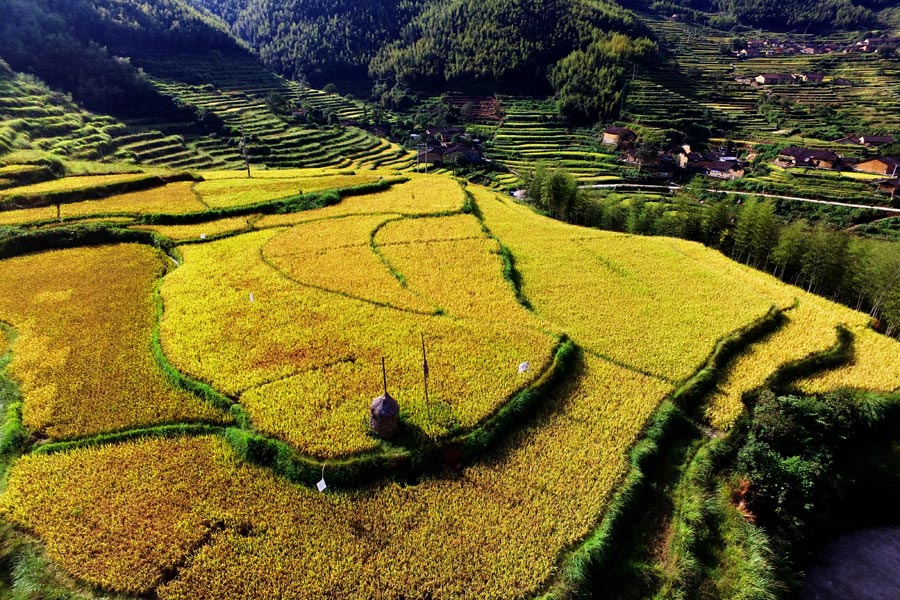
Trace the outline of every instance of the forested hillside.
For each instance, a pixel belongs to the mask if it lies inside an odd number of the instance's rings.
[[[225,20],[235,34],[256,50],[266,63],[286,76],[304,79],[315,85],[368,77],[382,83],[382,89],[403,86],[434,91],[452,89],[487,92],[506,91],[560,94],[562,107],[569,116],[589,119],[612,115],[619,104],[620,81],[626,64],[645,61],[656,52],[637,16],[610,0],[451,0],[443,3],[432,0],[384,0],[362,4],[343,0],[232,0],[222,3],[211,0],[190,0],[195,6]]]
[[[188,0],[195,6],[223,19],[231,28],[234,34],[246,41],[272,68],[290,77],[302,78],[319,85],[338,79],[343,80],[366,76],[369,63],[379,50],[399,36],[403,27],[420,12],[427,0],[377,0],[363,3],[351,0],[196,0]]]
[[[69,92],[82,104],[94,111],[116,114],[144,115],[171,112],[177,109],[162,98],[140,75],[129,59],[147,55],[214,50],[225,52],[244,51],[223,28],[179,0],[156,0],[150,3],[133,0],[4,0],[0,5],[0,56],[16,71],[35,74],[52,86]]]
[[[378,78],[410,83],[441,84],[498,83],[514,86],[546,84],[547,67],[574,51],[585,46],[603,32],[636,32],[640,30],[637,19],[619,6],[608,2],[585,2],[581,0],[453,0],[449,2],[432,3],[404,30],[400,39],[380,51],[372,64],[371,73]]]
[[[694,20],[707,21],[716,26],[730,26],[741,25],[785,31],[804,31],[812,33],[838,29],[861,29],[878,25],[875,11],[890,6],[892,0],[823,0],[812,2],[800,0],[661,0],[653,3],[654,8],[675,12],[686,11]]]

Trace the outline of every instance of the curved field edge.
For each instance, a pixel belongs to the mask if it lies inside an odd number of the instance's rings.
[[[594,576],[607,568],[633,516],[639,509],[643,496],[652,484],[646,476],[652,464],[661,460],[687,410],[695,409],[698,402],[714,388],[724,366],[729,360],[756,341],[780,327],[783,322],[782,310],[773,307],[769,312],[752,323],[719,340],[705,364],[690,378],[664,399],[650,419],[643,434],[629,452],[630,469],[625,476],[605,514],[594,531],[565,559],[558,578],[541,598],[545,600],[557,600],[590,596],[594,583]]]
[[[687,404],[665,403],[654,417],[647,434],[632,453],[633,468],[610,513],[611,524],[601,527],[593,551],[583,552],[589,545],[574,554],[565,579],[545,599],[583,597],[602,589],[605,598],[641,587],[645,597],[673,594],[678,597],[692,597],[696,593],[702,554],[710,543],[707,520],[711,511],[721,511],[724,531],[735,552],[745,558],[730,565],[740,572],[733,580],[752,581],[755,586],[746,598],[780,598],[785,586],[776,575],[773,552],[764,533],[744,517],[712,480],[726,454],[734,452],[740,438],[746,435],[750,410],[760,393],[767,391],[778,394],[796,391],[795,383],[807,377],[845,365],[852,359],[854,335],[843,325],[836,325],[836,340],[830,348],[781,364],[766,379],[764,384],[745,394],[746,405],[734,427],[723,436],[711,434],[690,415],[700,416],[699,400],[710,397],[716,379],[723,376],[730,362],[755,345],[765,346],[767,334],[783,325],[783,319],[775,314],[774,327],[764,326],[720,357],[714,369],[694,381],[701,387],[692,392],[690,384],[684,389]],[[628,562],[632,571],[626,572],[612,564],[613,557]],[[665,494],[672,498],[671,504],[658,501]],[[658,538],[660,528],[669,532],[665,539]],[[875,393],[860,392],[866,397],[880,397]],[[674,458],[674,463],[666,463],[667,458]]]
[[[300,453],[286,442],[245,429],[230,428],[225,431],[226,439],[238,455],[250,463],[271,468],[276,473],[293,482],[311,487],[324,475],[335,485],[346,488],[368,485],[384,479],[414,480],[422,476],[439,471],[447,467],[458,468],[476,461],[519,429],[526,426],[535,410],[545,402],[578,365],[578,349],[568,338],[560,338],[550,363],[535,382],[517,393],[495,412],[469,431],[440,442],[407,437],[408,446],[394,445],[383,451],[338,459],[324,460]],[[446,463],[448,454],[453,456],[452,464]]]
[[[230,218],[291,213],[321,208],[339,203],[342,199],[355,196],[366,195],[390,189],[392,186],[408,182],[408,177],[398,176],[372,182],[339,188],[321,190],[305,194],[296,194],[273,200],[269,200],[248,204],[183,213],[145,213],[121,211],[107,212],[100,210],[94,213],[57,219],[41,219],[12,226],[22,229],[30,229],[52,225],[72,225],[80,222],[102,218],[116,218],[127,217],[133,219],[134,225],[195,225]],[[100,203],[119,190],[115,190],[110,193],[105,193],[96,200]]]
[[[171,384],[204,400],[216,408],[230,413],[238,426],[225,429],[225,437],[240,456],[252,463],[272,468],[275,472],[297,483],[313,486],[321,475],[324,465],[335,484],[350,487],[370,484],[379,480],[392,478],[413,479],[446,467],[444,456],[449,452],[456,457],[454,461],[472,462],[527,421],[527,417],[571,371],[575,362],[576,349],[570,340],[561,337],[538,378],[527,387],[518,391],[471,429],[450,439],[437,443],[421,436],[406,439],[405,444],[342,459],[326,460],[299,452],[282,440],[256,432],[240,402],[219,392],[206,383],[183,374],[168,361],[162,348],[159,328],[164,304],[159,292],[161,279],[153,289],[157,315],[152,334],[152,351],[157,364]],[[174,242],[154,232],[124,229],[97,224],[69,227],[21,232],[0,242],[0,257],[7,258],[44,250],[69,248],[127,242],[149,245],[162,250],[177,266],[182,260]],[[143,436],[158,437],[223,431],[213,423],[168,423],[152,427],[129,428],[84,436],[42,446],[39,452],[50,453],[76,448],[108,444]],[[21,428],[20,403],[9,411]],[[467,202],[459,213],[464,214],[472,208]]]

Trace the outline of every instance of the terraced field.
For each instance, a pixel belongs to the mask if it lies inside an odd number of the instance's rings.
[[[588,130],[570,130],[560,119],[553,104],[547,101],[504,98],[503,105],[506,115],[495,131],[490,155],[520,175],[533,168],[538,161],[553,167],[560,167],[569,171],[584,184],[620,181],[619,174],[622,170],[616,157],[610,150],[599,145],[597,135]],[[500,175],[497,181],[503,185],[515,184],[516,178]]]
[[[854,333],[852,361],[799,380],[801,388],[817,392],[847,385],[893,393],[900,389],[900,344],[868,330],[865,316],[794,289],[693,242],[601,232],[553,222],[505,196],[440,175],[414,175],[381,191],[346,197],[333,206],[276,204],[298,179],[315,179],[310,171],[270,172],[228,193],[224,183],[194,197],[189,184],[175,183],[182,196],[116,197],[87,201],[103,209],[134,206],[130,219],[172,219],[172,224],[130,224],[158,232],[152,242],[168,253],[134,243],[36,253],[0,261],[4,285],[0,349],[13,340],[7,379],[18,384],[21,416],[6,414],[24,432],[0,504],[4,519],[39,538],[48,558],[78,582],[105,592],[172,598],[269,597],[301,598],[429,595],[442,598],[533,597],[551,590],[565,598],[586,554],[603,541],[604,521],[617,517],[615,496],[631,470],[628,454],[660,406],[707,362],[718,340],[765,317],[772,306],[788,309],[786,324],[754,345],[725,371],[706,413],[723,429],[743,410],[743,393],[758,388],[779,365],[831,347],[842,322]],[[382,390],[381,357],[386,357],[388,389],[401,405],[402,438],[382,441],[367,430],[368,404]],[[322,186],[372,182],[369,173],[339,174],[318,172]],[[362,486],[353,484],[353,460],[381,469]],[[82,229],[118,236],[140,232],[124,223]],[[579,349],[564,360],[553,356],[561,332]],[[422,339],[427,344],[430,397],[423,396]],[[413,481],[390,475],[413,456]],[[210,173],[204,183],[235,182],[234,173]],[[44,214],[19,212],[19,224],[41,223]],[[220,214],[248,203],[260,213]],[[22,227],[11,234],[25,236],[55,231]],[[72,224],[59,231],[70,240],[80,229]],[[311,487],[321,476],[329,486],[322,494]],[[296,212],[264,214],[273,205]]]
[[[675,126],[682,130],[694,124],[712,125],[714,134],[732,139],[766,143],[777,142],[799,143],[814,147],[828,147],[828,140],[816,139],[812,132],[830,125],[824,111],[839,112],[843,121],[878,130],[897,129],[897,86],[900,82],[900,72],[895,63],[881,59],[873,54],[783,55],[764,56],[741,60],[721,53],[720,48],[731,43],[731,34],[706,27],[646,15],[645,20],[670,54],[664,68],[643,70],[631,84],[625,108],[625,119],[648,126],[662,128]],[[735,78],[766,73],[803,73],[822,72],[827,76],[823,84],[778,85],[758,87],[737,83]],[[784,123],[769,122],[756,108],[760,100],[770,93],[776,98],[795,103],[799,109],[791,111],[793,127],[799,130],[800,137],[791,138],[792,131],[784,131]],[[785,38],[783,34],[755,32],[757,38]],[[835,78],[845,78],[855,83],[851,86],[833,85]],[[832,41],[850,42],[850,37],[831,36]],[[793,35],[790,40],[801,42],[805,36]]]
[[[151,165],[186,169],[204,167],[208,168],[225,167],[226,163],[214,159],[200,150],[188,148],[181,137],[164,135],[158,130],[132,127],[112,117],[95,115],[82,110],[63,94],[52,91],[35,79],[20,75],[11,79],[0,75],[0,155],[15,151],[36,151],[65,159],[97,161],[111,158]]]
[[[337,123],[359,119],[364,111],[361,103],[348,100],[340,96],[304,87],[275,75],[252,59],[229,59],[228,68],[223,70],[220,59],[193,56],[182,61],[172,60],[147,65],[157,87],[167,94],[219,116],[235,132],[242,131],[248,136],[251,162],[275,168],[407,168],[413,163],[410,155],[397,146],[354,127],[340,127]],[[240,161],[236,137],[226,138],[186,134],[192,147],[234,164]],[[273,94],[295,111],[304,110],[315,111],[322,115],[332,115],[333,125],[305,123],[302,117],[292,113],[274,114],[266,102]],[[185,82],[204,81],[199,85]]]

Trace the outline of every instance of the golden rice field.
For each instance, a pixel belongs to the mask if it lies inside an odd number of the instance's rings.
[[[399,220],[390,222],[377,234],[375,242],[379,243],[383,235],[389,239],[404,238],[409,231],[409,243],[381,244],[381,251],[391,265],[408,281],[409,289],[427,299],[450,315],[539,327],[541,322],[517,303],[511,283],[497,276],[503,269],[498,242],[485,236],[477,219],[471,215],[436,218]],[[427,229],[433,230],[434,239],[425,238]],[[444,220],[449,222],[445,233],[441,231]]]
[[[159,582],[166,568],[183,561],[186,551],[215,530],[175,579],[157,590],[159,598],[347,598],[400,597],[411,592],[443,598],[527,598],[555,575],[561,554],[590,531],[628,466],[624,455],[658,402],[671,388],[665,384],[588,356],[583,372],[541,414],[534,425],[514,437],[506,450],[456,476],[428,479],[415,486],[388,485],[370,491],[321,494],[289,485],[264,469],[240,464],[221,439],[203,438],[145,442],[51,456],[24,457],[15,467],[1,506],[8,519],[42,537],[52,559],[78,578],[103,587],[135,593],[144,592]]]
[[[854,388],[885,392],[900,392],[900,342],[886,337],[866,328],[857,327],[850,330],[855,334],[853,359],[848,365],[798,382],[800,389],[807,393],[813,394],[825,392],[839,388]]]
[[[378,181],[380,176],[371,172],[363,175],[329,174],[318,174],[293,177],[282,177],[226,178],[217,178],[198,183],[195,188],[205,204],[212,208],[221,208],[251,204],[281,199],[302,194],[334,189],[345,188]]]
[[[515,256],[524,281],[523,289],[538,314],[553,321],[586,349],[671,383],[685,379],[702,364],[718,339],[765,314],[778,299],[746,286],[728,261],[714,251],[697,246],[705,260],[695,260],[680,249],[690,243],[664,238],[646,238],[586,229],[541,218],[527,207],[483,189],[473,190],[488,228],[506,244]]]
[[[399,309],[431,314],[437,310],[436,306],[406,287],[389,271],[370,245],[370,237],[375,229],[396,216],[390,215],[364,215],[333,218],[301,224],[285,230],[272,237],[260,249],[260,254],[269,265],[297,283]]]
[[[449,177],[441,175],[407,174],[411,181],[393,186],[387,190],[373,194],[344,198],[339,204],[314,211],[277,215],[266,215],[256,224],[260,228],[291,225],[308,221],[341,216],[392,213],[407,215],[418,215],[437,214],[460,211],[465,203],[465,195],[459,183]]]
[[[0,200],[14,196],[38,196],[51,193],[79,191],[112,184],[128,183],[147,178],[145,172],[135,174],[124,174],[77,176],[67,177],[29,185],[19,186],[10,189],[0,190]]]
[[[537,376],[538,367],[549,362],[556,338],[539,330],[402,310],[362,296],[366,290],[348,286],[335,292],[341,282],[347,283],[360,265],[343,262],[347,254],[326,254],[337,262],[312,263],[327,273],[340,271],[330,291],[304,282],[299,268],[286,274],[264,261],[262,251],[281,236],[289,235],[286,249],[301,238],[312,239],[322,225],[333,226],[337,220],[315,222],[286,231],[272,230],[260,231],[205,244],[182,247],[183,265],[165,278],[161,291],[166,308],[161,324],[162,343],[168,357],[180,369],[231,395],[239,397],[257,428],[285,439],[304,451],[321,456],[338,456],[374,449],[378,441],[368,435],[365,417],[369,402],[381,392],[380,357],[387,358],[390,393],[405,403],[410,421],[436,437],[451,433],[458,427],[471,427],[498,408],[509,396]],[[430,400],[450,415],[442,420],[428,421],[421,376],[421,336],[425,335],[430,353]],[[375,257],[367,264],[399,293],[405,291]],[[290,270],[291,264],[275,247],[272,263]],[[536,371],[519,375],[516,366],[528,360]],[[501,280],[501,267],[497,261],[495,277]],[[376,219],[359,227],[362,234]],[[309,235],[302,230],[312,225]]]
[[[134,229],[152,231],[178,242],[197,241],[222,235],[252,230],[254,221],[259,218],[259,214],[227,218],[195,224],[179,225],[143,225],[131,227]]]
[[[395,244],[408,244],[420,242],[425,242],[472,239],[481,239],[485,235],[480,224],[474,216],[465,214],[457,214],[448,216],[410,219],[390,223],[385,227],[378,231],[378,244],[385,246]]]
[[[27,427],[50,439],[64,439],[146,425],[186,421],[226,422],[228,417],[188,393],[173,388],[156,365],[151,354],[151,335],[156,313],[152,294],[156,280],[164,272],[164,256],[151,249],[132,244],[94,249],[77,249],[31,255],[0,262],[0,319],[16,328],[18,335],[8,373],[20,386],[23,397],[23,421]]]
[[[787,324],[735,360],[708,408],[711,422],[726,428],[740,411],[742,392],[755,388],[781,364],[833,346],[837,323],[846,323],[856,335],[854,363],[799,383],[804,390],[823,391],[847,385],[886,390],[900,389],[900,344],[867,330],[865,316],[804,293],[694,243],[589,230],[552,221],[503,196],[469,185],[484,221],[461,212],[467,199],[459,183],[442,175],[412,175],[409,182],[318,210],[151,229],[181,242],[182,263],[166,273],[167,259],[153,250],[128,245],[45,253],[0,262],[0,319],[18,330],[10,372],[22,385],[26,425],[55,439],[169,421],[226,421],[226,416],[170,386],[153,361],[149,344],[156,317],[155,286],[165,307],[158,326],[163,350],[174,367],[240,402],[256,431],[286,441],[303,452],[327,460],[384,448],[366,425],[368,404],[381,392],[381,359],[385,357],[389,391],[399,399],[406,421],[437,439],[477,425],[539,376],[563,331],[585,352],[577,368],[503,444],[458,472],[432,474],[411,485],[386,481],[357,491],[329,487],[325,494],[296,485],[261,467],[242,462],[221,436],[137,440],[52,454],[26,454],[12,465],[0,504],[4,519],[39,538],[49,558],[75,579],[105,591],[170,600],[216,598],[531,598],[549,589],[572,550],[596,528],[629,467],[627,455],[661,401],[704,363],[718,340],[778,307],[790,307]],[[253,173],[259,187],[240,194],[266,193],[315,174],[321,181],[350,174],[297,171]],[[521,306],[504,272],[501,244],[511,252],[533,312]],[[238,195],[234,173],[204,175],[224,204]],[[421,336],[428,346],[430,404],[426,406],[422,384]],[[199,240],[224,233],[237,234],[217,240]]]
[[[731,428],[743,410],[743,395],[763,385],[768,377],[781,366],[814,353],[826,351],[836,343],[838,324],[859,330],[864,329],[869,319],[866,315],[798,290],[799,304],[786,313],[787,323],[764,340],[754,345],[730,364],[716,390],[706,405],[706,417],[713,426],[722,429]]]
[[[148,214],[158,213],[175,214],[201,211],[206,209],[192,189],[194,184],[190,182],[178,182],[146,190],[116,195],[101,199],[61,204],[59,217],[63,219],[76,218],[98,215]],[[0,225],[19,225],[57,219],[57,206],[50,206],[38,208],[0,211]]]

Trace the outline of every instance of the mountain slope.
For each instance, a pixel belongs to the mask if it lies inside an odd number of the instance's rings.
[[[640,33],[644,30],[634,15],[610,0],[453,0],[444,3],[433,0],[380,0],[363,4],[345,0],[232,0],[221,3],[211,0],[190,0],[194,5],[226,20],[235,34],[247,42],[273,69],[290,76],[303,76],[315,85],[369,74],[376,79],[415,85],[440,86],[476,83],[496,87],[527,85],[548,88],[546,74],[552,65],[576,49],[586,47],[597,35],[607,32]]]
[[[199,0],[189,0],[194,6],[220,18],[229,26],[234,34],[247,42],[270,67],[287,76],[306,79],[315,84],[366,76],[369,63],[378,50],[399,36],[404,24],[419,14],[427,0],[377,0],[362,3],[354,0]]]
[[[15,70],[36,75],[53,87],[67,91],[90,110],[122,115],[170,114],[177,109],[161,98],[128,59],[159,53],[198,52],[213,50],[223,52],[246,52],[221,26],[179,0],[154,0],[153,4],[135,0],[4,0],[0,5],[0,56]]]

